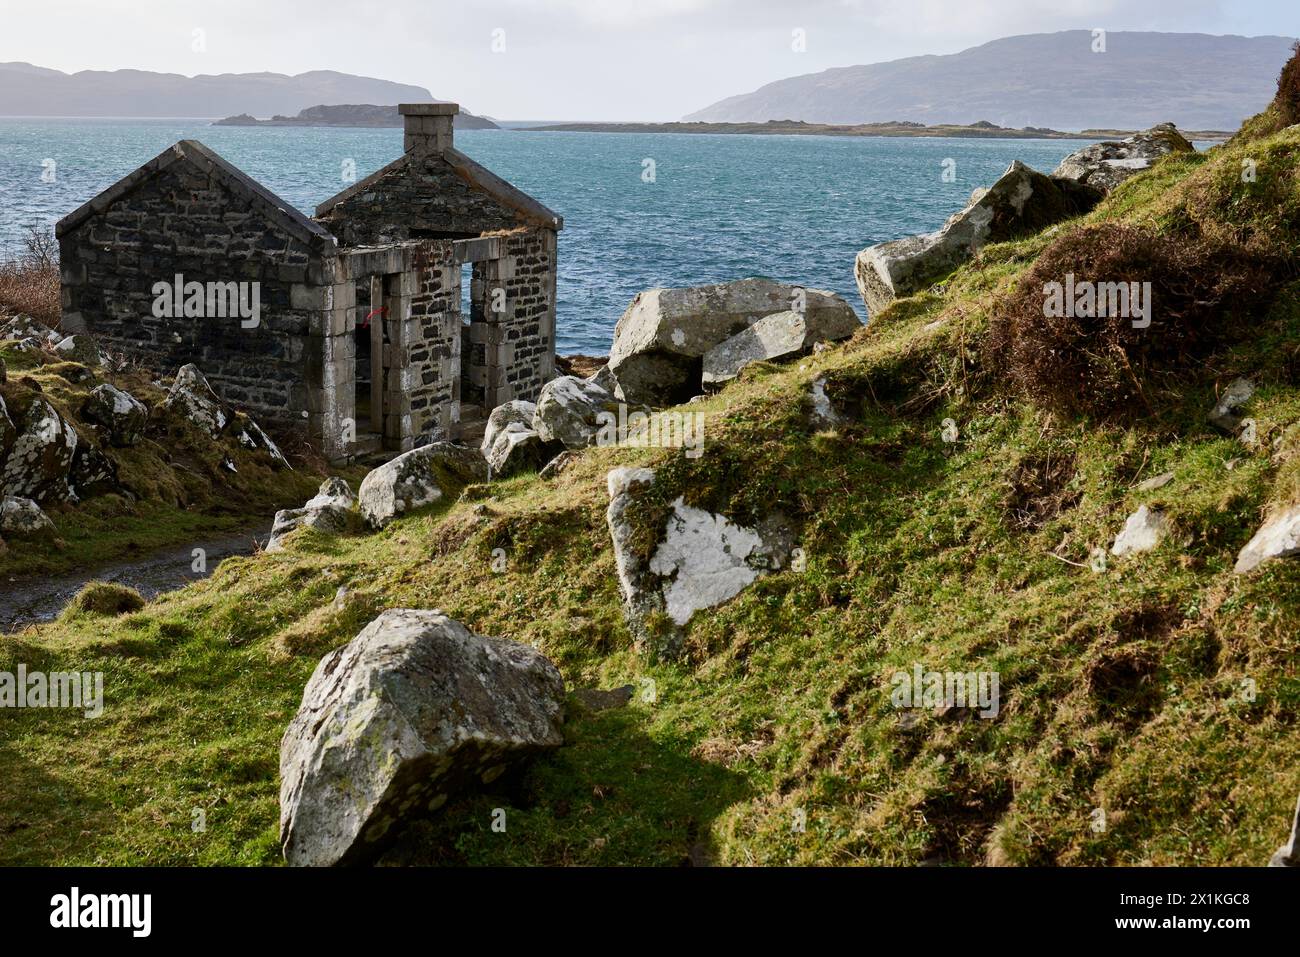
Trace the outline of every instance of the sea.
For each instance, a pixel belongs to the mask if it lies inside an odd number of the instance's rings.
[[[988,186],[1016,159],[1049,173],[1066,154],[1085,144],[1080,141],[657,133],[546,132],[512,128],[456,132],[458,148],[556,211],[565,220],[559,241],[557,344],[560,354],[607,354],[615,324],[637,292],[647,288],[698,285],[756,276],[838,292],[866,319],[853,277],[854,255],[868,245],[938,228],[980,186]],[[57,220],[182,138],[201,141],[308,216],[317,204],[400,155],[403,135],[399,129],[273,128],[218,127],[203,119],[0,119],[0,259],[16,252],[30,227],[49,230]]]

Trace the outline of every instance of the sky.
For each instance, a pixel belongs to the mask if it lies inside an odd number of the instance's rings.
[[[266,71],[291,74],[325,68],[418,85],[471,111],[508,120],[672,120],[724,98],[784,77],[914,55],[952,53],[1003,36],[1070,29],[1143,30],[1289,36],[1300,34],[1298,0],[384,0],[18,0],[0,0],[0,61],[22,61],[65,71],[132,68],[191,75]]]

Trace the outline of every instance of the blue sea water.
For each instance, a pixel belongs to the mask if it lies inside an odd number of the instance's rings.
[[[505,130],[457,132],[457,147],[564,216],[566,226],[560,236],[557,333],[560,353],[607,353],[614,324],[637,292],[648,287],[693,285],[757,276],[839,292],[863,314],[853,277],[854,256],[866,245],[936,228],[966,201],[973,188],[990,185],[1014,158],[1047,172],[1081,143],[1067,141],[686,134],[556,133]],[[212,127],[204,120],[0,119],[0,256],[18,246],[28,226],[48,226],[181,138],[199,139],[304,213],[346,186],[345,167],[361,179],[401,154],[401,130]]]

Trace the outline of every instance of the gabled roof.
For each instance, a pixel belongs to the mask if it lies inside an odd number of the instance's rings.
[[[220,181],[233,191],[252,198],[270,220],[280,225],[285,231],[313,247],[333,249],[337,244],[335,238],[324,228],[198,141],[181,140],[59,221],[56,226],[56,235],[62,236],[92,216],[103,212],[138,186],[178,162],[187,162]]]
[[[482,190],[529,222],[557,230],[563,229],[563,219],[555,212],[454,148],[450,148],[440,153],[428,155],[441,157],[471,186]],[[314,212],[317,217],[323,217],[338,204],[372,187],[387,175],[397,171],[412,158],[410,154],[404,154],[392,162],[320,204]]]

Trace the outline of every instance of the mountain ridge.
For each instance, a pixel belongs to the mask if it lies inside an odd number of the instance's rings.
[[[1143,129],[1170,120],[1181,128],[1234,129],[1272,95],[1278,72],[1289,56],[1294,38],[1123,31],[1107,33],[1105,53],[1094,53],[1092,31],[1076,30],[1005,37],[952,54],[929,54],[878,63],[833,68],[774,81],[751,92],[728,97],[684,117],[687,122],[762,122],[770,119],[847,124],[908,120],[932,124],[963,123],[978,115],[1008,127],[1045,126],[1068,131],[1094,127]]]
[[[87,117],[209,117],[216,119],[246,112],[257,116],[290,115],[323,103],[374,103],[421,102],[435,99],[427,88],[329,70],[316,70],[293,75],[270,72],[185,75],[130,69],[108,71],[88,70],[69,73],[19,61],[0,63],[0,116]]]

